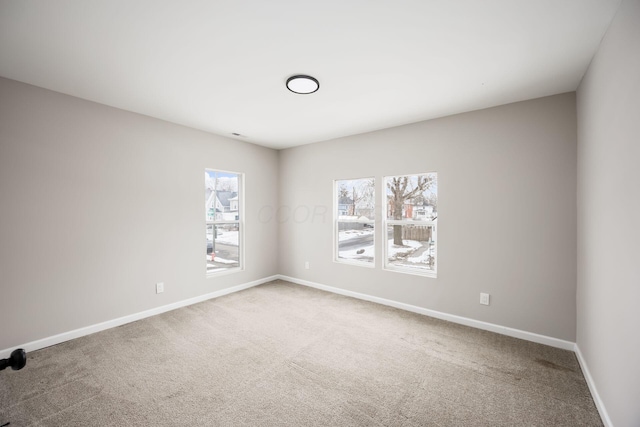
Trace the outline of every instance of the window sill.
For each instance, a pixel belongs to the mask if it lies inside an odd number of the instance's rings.
[[[371,263],[362,262],[356,261],[345,260],[341,259],[339,260],[337,259],[333,259],[334,263],[343,264],[354,266],[369,268],[375,269],[375,262]]]
[[[206,272],[206,276],[207,280],[209,278],[223,276],[244,271],[244,268],[238,267],[229,269],[224,270],[220,270],[211,272]]]
[[[388,271],[413,275],[431,278],[437,278],[437,271],[421,271],[416,269],[391,266],[383,266],[383,270]]]

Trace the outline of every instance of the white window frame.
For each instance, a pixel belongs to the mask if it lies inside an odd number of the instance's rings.
[[[237,224],[239,233],[238,238],[238,257],[239,259],[238,266],[225,269],[210,271],[207,268],[207,262],[205,259],[205,273],[207,278],[222,275],[236,273],[245,270],[245,241],[244,236],[245,232],[244,215],[244,181],[245,183],[244,173],[232,171],[210,168],[205,168],[205,172],[211,172],[231,174],[237,175],[238,179],[238,209],[237,220],[209,220],[205,206],[205,254],[207,249],[206,232],[207,226],[212,225],[214,230],[217,225]],[[215,243],[215,234],[212,239]]]
[[[389,219],[388,214],[387,185],[387,180],[396,177],[408,177],[435,174],[437,181],[438,177],[438,172],[431,171],[411,174],[404,174],[383,176],[382,181],[383,190],[382,193],[382,201],[384,208],[384,212],[382,216],[382,225],[381,229],[383,245],[383,254],[384,260],[382,264],[384,270],[416,275],[433,278],[437,278],[438,252],[437,218],[429,221],[408,219],[399,220]],[[394,225],[399,225],[403,226],[407,225],[432,226],[432,239],[434,242],[434,256],[435,258],[433,270],[423,270],[416,268],[394,265],[389,263],[389,249],[388,228]]]
[[[334,220],[333,233],[334,239],[333,250],[334,254],[333,258],[334,262],[369,268],[376,268],[376,246],[377,236],[375,220],[339,219],[339,201],[338,197],[339,193],[338,184],[341,181],[365,180],[370,179],[374,180],[374,191],[378,191],[375,185],[376,177],[360,177],[358,178],[351,178],[335,179],[333,182],[333,195],[334,205],[333,212]],[[372,262],[353,260],[342,258],[339,257],[339,223],[356,224],[370,224],[373,228],[373,240],[374,256]],[[374,194],[374,213],[376,208],[375,204],[376,200]]]

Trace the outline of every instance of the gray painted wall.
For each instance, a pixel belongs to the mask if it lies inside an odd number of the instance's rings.
[[[282,206],[278,220],[280,224],[279,270],[281,274],[326,285],[570,341],[575,341],[576,243],[576,132],[575,93],[569,93],[284,150],[280,152],[280,197]],[[381,244],[377,246],[376,269],[333,263],[333,180],[375,176],[379,199],[382,189],[382,176],[438,171],[439,186],[438,277],[435,279],[381,270]],[[489,307],[479,305],[479,292],[490,292],[493,301]],[[305,260],[310,262],[310,270],[304,268]]]
[[[276,151],[202,132],[5,79],[0,78],[0,285],[0,350],[57,334],[267,277],[277,273],[277,250],[277,235],[277,223],[259,221],[259,213],[263,206],[277,205],[278,156]],[[237,274],[205,278],[204,251],[204,170],[209,167],[246,173],[246,270]],[[165,293],[155,295],[155,284],[159,280],[165,282]]]
[[[639,233],[634,220],[640,217],[640,200],[638,196],[640,115],[640,1],[625,1],[578,91],[577,138],[574,94],[564,94],[375,132],[277,152],[0,78],[0,316],[2,349],[280,273],[297,278],[571,341],[576,339],[576,280],[577,284],[577,341],[614,425],[640,425],[635,396],[640,395],[640,342],[637,331],[640,315],[635,304],[640,300]],[[381,193],[383,175],[438,171],[439,175],[439,266],[437,279],[382,271],[380,244],[375,270],[332,262],[333,179],[375,176]],[[203,260],[203,171],[205,167],[246,172],[247,271],[205,279]],[[478,292],[492,293],[492,306],[478,305]],[[164,280],[166,292],[156,296],[153,284]],[[578,259],[576,265],[576,216]]]
[[[577,343],[597,387],[598,392],[614,426],[640,426],[640,248],[640,0],[624,0],[586,74],[577,92],[578,124],[578,276],[577,301]]]

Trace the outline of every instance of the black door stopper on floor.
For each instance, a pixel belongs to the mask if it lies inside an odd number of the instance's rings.
[[[26,352],[22,349],[15,349],[11,354],[9,358],[5,359],[0,359],[0,370],[4,370],[5,368],[10,367],[14,370],[19,370],[23,368],[26,364]]]
[[[23,368],[27,363],[27,353],[22,349],[21,348],[12,351],[8,359],[0,359],[0,371],[9,367],[10,366],[14,371],[18,371]]]
[[[27,358],[24,349],[16,349],[11,353],[9,358],[5,359],[0,359],[0,371],[10,367],[14,370],[19,370],[23,368],[26,364]],[[8,422],[0,425],[0,427],[5,427],[11,424]]]

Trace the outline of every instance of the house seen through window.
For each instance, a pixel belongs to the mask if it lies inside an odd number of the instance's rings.
[[[335,205],[336,261],[341,262],[354,263],[360,265],[374,266],[375,238],[375,178],[365,178],[363,179],[341,180],[335,181]]]
[[[384,181],[386,189],[386,210],[383,227],[386,232],[385,256],[384,269],[419,274],[436,277],[437,211],[437,173],[426,173],[424,174],[386,177]]]
[[[207,274],[242,268],[242,225],[242,174],[205,169],[205,207],[206,229],[206,270]]]

